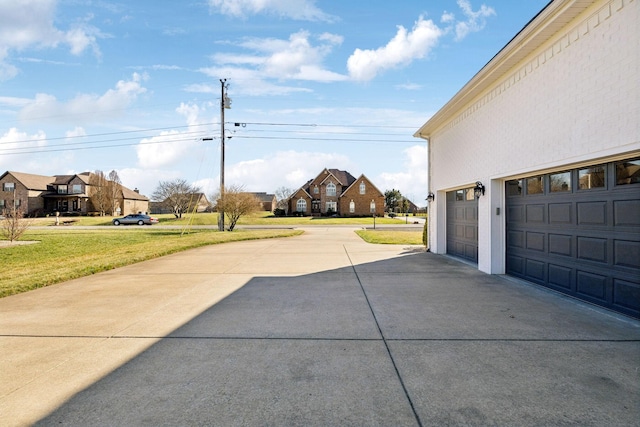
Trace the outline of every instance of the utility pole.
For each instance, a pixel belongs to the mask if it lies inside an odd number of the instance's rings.
[[[227,97],[225,91],[227,88],[226,79],[220,79],[221,87],[220,116],[221,114],[221,143],[220,166],[220,194],[218,212],[219,217],[218,220],[218,227],[219,231],[224,231],[224,200],[225,190],[224,181],[225,147],[225,123],[224,112],[225,108],[231,108],[231,99]]]

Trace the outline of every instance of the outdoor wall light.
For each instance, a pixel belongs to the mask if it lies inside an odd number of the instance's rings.
[[[477,181],[475,186],[474,189],[474,194],[476,199],[478,199],[480,196],[485,194],[485,186],[479,181]]]
[[[435,196],[434,193],[430,192],[429,191],[427,198],[425,199],[429,202],[433,202],[435,200]]]

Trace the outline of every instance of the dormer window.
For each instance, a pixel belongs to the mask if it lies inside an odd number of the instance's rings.
[[[78,184],[74,184],[72,188],[73,194],[81,194],[82,192],[82,185]]]
[[[60,194],[68,194],[68,186],[66,185],[58,185],[57,189],[57,193]]]
[[[329,196],[336,196],[336,185],[332,183],[328,183],[326,187],[326,195]]]
[[[366,191],[366,187],[364,182],[361,182],[359,187],[359,191],[361,195],[364,195]]]

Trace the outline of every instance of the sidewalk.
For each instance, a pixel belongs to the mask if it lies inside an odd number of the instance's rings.
[[[148,425],[277,426],[558,425],[637,425],[640,418],[640,323],[544,290],[500,277],[486,275],[462,263],[412,247],[365,244],[348,228],[313,227],[295,238],[230,243],[191,250],[0,300],[0,425]]]

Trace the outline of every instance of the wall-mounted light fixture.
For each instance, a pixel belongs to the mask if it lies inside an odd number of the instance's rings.
[[[485,194],[485,186],[479,181],[477,181],[475,186],[474,189],[474,194],[476,199],[478,199],[480,196]]]
[[[433,202],[435,200],[435,196],[434,193],[430,192],[429,191],[427,198],[425,199],[429,202]]]

